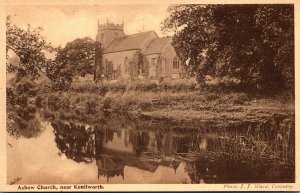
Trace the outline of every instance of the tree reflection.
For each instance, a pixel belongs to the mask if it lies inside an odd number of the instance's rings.
[[[27,77],[23,77],[20,81],[16,81],[14,78],[10,80],[6,90],[7,96],[6,100],[7,124],[7,132],[12,136],[16,138],[23,137],[27,138],[36,137],[40,135],[44,129],[41,125],[41,119],[36,106],[36,98],[38,91],[37,83],[31,79]]]
[[[15,137],[16,138],[23,137],[27,138],[38,137],[45,129],[46,128],[42,126],[40,114],[39,114],[34,106],[20,107],[21,106],[17,107],[12,111],[8,111],[7,114],[7,131],[10,135]]]
[[[73,160],[77,162],[84,162],[88,163],[92,162],[93,159],[95,154],[94,135],[94,131],[95,130],[90,127],[86,127],[83,125],[75,125],[74,123],[70,123],[66,124],[60,121],[56,121],[51,123],[52,127],[54,128],[55,140],[60,151],[65,154],[68,158]]]

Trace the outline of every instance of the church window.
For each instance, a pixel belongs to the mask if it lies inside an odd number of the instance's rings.
[[[175,69],[179,69],[180,61],[176,59],[173,61],[173,68]]]
[[[125,57],[124,63],[125,73],[129,72],[128,71],[128,64],[129,62],[128,57]]]
[[[156,58],[152,58],[152,61],[151,62],[154,67],[156,64]]]

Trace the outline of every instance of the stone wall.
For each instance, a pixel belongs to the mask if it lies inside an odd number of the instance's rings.
[[[160,76],[161,76],[161,69],[162,65],[161,54],[149,54],[151,55],[146,55],[145,57],[147,61],[148,65],[148,78],[156,78]]]
[[[173,68],[173,63],[174,59],[179,59],[172,45],[170,44],[165,47],[163,55],[164,60],[163,60],[165,64],[165,67],[163,71],[164,73],[163,72],[164,77],[171,78],[178,78],[175,76],[173,76],[178,74],[179,77],[182,77],[183,70],[181,61],[179,67],[180,68]]]
[[[130,63],[132,63],[135,59],[136,53],[137,55],[138,50],[129,50],[131,51],[126,51],[110,53],[103,54],[104,63],[106,61],[112,62],[113,68],[113,70],[118,70],[118,68],[120,72],[118,72],[119,76],[121,76],[116,78],[126,79],[130,77]],[[125,60],[127,57],[128,61],[127,65],[125,65]]]
[[[105,77],[112,79],[123,79],[136,78],[140,76],[152,79],[166,78],[170,78],[174,79],[183,77],[183,67],[180,61],[178,68],[174,68],[173,63],[175,59],[179,61],[179,59],[174,49],[171,45],[167,45],[164,49],[163,53],[152,54],[141,57],[145,58],[141,61],[139,61],[139,56],[140,50],[133,50],[117,52],[103,54],[103,60],[104,68],[109,69],[103,71],[107,73],[109,70],[109,75],[106,74]]]

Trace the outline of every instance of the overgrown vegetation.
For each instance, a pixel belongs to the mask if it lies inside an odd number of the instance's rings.
[[[285,114],[292,117],[294,113],[294,96],[292,92],[279,93],[269,92],[247,93],[239,91],[223,91],[211,89],[212,90],[202,90],[196,89],[193,83],[186,82],[189,86],[182,86],[183,83],[178,84],[174,83],[162,86],[156,83],[143,84],[140,82],[135,85],[128,85],[119,83],[103,85],[87,86],[87,83],[83,84],[76,84],[69,92],[55,93],[45,95],[44,103],[48,104],[54,108],[65,107],[71,109],[76,109],[81,112],[81,116],[100,113],[104,111],[112,111],[118,113],[127,113],[142,114],[150,117],[189,120],[195,120],[210,121],[219,124],[230,124],[242,121],[249,121],[260,122],[274,114]]]
[[[158,83],[159,82],[152,82],[145,80],[144,82],[143,80],[134,82],[125,82],[127,81],[112,83],[104,82],[100,84],[96,84],[93,82],[81,82],[73,83],[70,89],[72,91],[82,93],[86,92],[104,95],[109,92],[114,92],[125,93],[130,91],[147,92],[170,92],[195,91],[199,89],[199,88],[196,81],[191,79],[191,80],[184,79],[184,80],[162,81]]]
[[[294,8],[292,4],[266,5],[253,4],[245,5],[221,5],[223,4],[203,5],[186,4],[184,5],[174,5],[169,7],[169,11],[170,15],[164,20],[163,30],[175,32],[172,43],[182,61],[186,62],[188,71],[197,77],[199,83],[203,85],[206,74],[215,77],[226,77],[239,80],[243,86],[254,87],[266,87],[274,89],[284,89],[288,87],[294,88]]]

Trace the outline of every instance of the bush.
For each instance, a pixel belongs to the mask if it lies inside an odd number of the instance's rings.
[[[165,80],[161,82],[160,86],[160,90],[162,90],[166,92],[168,91],[173,92],[179,92],[183,91],[185,92],[189,91],[193,91],[197,90],[196,85],[197,87],[197,82],[193,79],[178,79],[176,80]]]
[[[93,101],[87,101],[85,105],[85,109],[87,114],[95,113],[96,112],[96,108],[97,104]]]
[[[142,101],[142,103],[141,101],[139,105],[142,111],[145,111],[150,110],[150,109],[152,105],[151,103],[146,101]]]
[[[60,107],[60,99],[55,95],[51,95],[48,99],[48,107],[49,107],[54,110],[58,110]]]
[[[16,101],[15,95],[12,89],[13,88],[6,88],[6,93],[7,107],[9,104],[14,105],[15,103],[15,99]]]
[[[112,99],[108,97],[104,99],[103,104],[103,109],[111,109],[111,107]]]
[[[24,79],[21,80],[16,86],[16,95],[21,95],[25,94],[30,97],[35,97],[37,95],[38,89],[37,85],[32,81],[24,78]]]
[[[43,98],[41,96],[37,96],[36,99],[36,106],[38,107],[42,107],[43,105]]]
[[[70,103],[69,98],[65,97],[63,97],[63,100],[61,102],[61,106],[64,110],[68,110],[70,106]]]
[[[120,81],[112,83],[105,82],[98,84],[86,82],[73,83],[71,89],[73,91],[81,93],[97,93],[103,96],[109,92],[118,92],[123,93],[131,91],[151,92],[164,91],[178,92],[183,91],[193,91],[197,90],[196,85],[197,87],[197,83],[195,79],[177,79],[175,80],[164,80],[160,82],[151,82],[148,80],[141,80],[133,81],[129,83],[125,81],[122,82]]]
[[[209,93],[208,95],[207,93],[206,100],[209,101],[213,101],[219,98],[220,97],[218,93]]]

